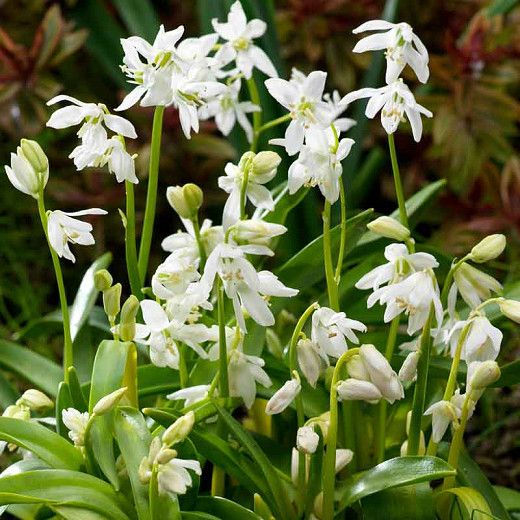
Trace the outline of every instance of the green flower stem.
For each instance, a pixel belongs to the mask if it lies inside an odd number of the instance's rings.
[[[403,225],[409,229],[409,225],[405,203],[404,195],[401,180],[397,158],[394,139],[393,134],[388,134],[388,141],[395,186],[398,203],[400,220]]]
[[[441,295],[441,302],[443,307],[446,306],[450,288],[452,283],[453,276],[458,269],[471,255],[468,254],[456,263],[452,265],[446,277]]]
[[[253,138],[250,149],[251,151],[256,152],[258,144],[258,139],[260,134],[260,130],[262,126],[262,112],[253,112]],[[251,78],[247,80],[247,85],[249,90],[251,101],[254,105],[261,106],[260,99],[257,86],[253,76]]]
[[[150,162],[149,163],[149,171],[147,195],[146,204],[143,227],[140,245],[138,265],[141,284],[142,286],[145,280],[147,271],[151,246],[156,209],[159,165],[163,118],[165,106],[157,106],[155,110],[152,133]]]
[[[249,174],[249,170],[250,172],[249,166],[246,166],[244,170],[244,176],[242,182],[240,194],[240,219],[245,221],[246,217],[247,193]]]
[[[64,363],[64,380],[67,384],[69,380],[69,367],[73,367],[73,347],[70,329],[70,323],[69,312],[64,282],[59,258],[52,246],[49,239],[47,226],[48,222],[44,201],[44,195],[42,189],[37,200],[38,204],[38,209],[41,222],[50,252],[55,273],[59,294],[60,303],[62,314],[64,341]]]
[[[341,176],[339,180],[340,188],[340,196],[341,218],[341,231],[340,246],[336,268],[335,277],[335,281],[338,288],[340,282],[346,243],[347,220],[346,211],[346,198],[345,194],[343,180]]]
[[[199,272],[203,272],[206,260],[206,253],[204,247],[203,241],[201,236],[200,229],[198,214],[192,219],[193,229],[194,227],[194,232],[198,247],[200,260]]]
[[[407,453],[408,456],[418,455],[420,442],[421,428],[421,423],[424,411],[426,396],[426,390],[428,375],[431,340],[430,332],[434,314],[434,307],[432,302],[428,316],[421,335],[420,346],[420,355],[417,368],[417,379],[414,391],[412,410],[408,440]]]
[[[378,406],[378,413],[376,417],[375,434],[375,463],[378,464],[384,460],[385,450],[386,423],[387,401],[383,399]],[[400,315],[392,320],[388,334],[385,352],[385,356],[388,361],[391,362],[395,347],[396,341],[400,320]]]
[[[323,511],[322,520],[332,520],[334,516],[335,469],[336,451],[338,427],[337,386],[343,366],[350,358],[359,353],[359,348],[353,348],[344,353],[339,359],[334,369],[330,391],[330,421],[327,438],[327,445],[324,462],[323,485]]]
[[[132,294],[140,300],[143,298],[141,287],[137,257],[136,240],[135,217],[135,208],[134,185],[126,179],[125,183],[126,195],[126,210],[125,241],[125,252],[128,276]]]
[[[186,388],[188,381],[188,372],[186,362],[186,346],[181,343],[178,348],[179,356],[179,364],[180,388]]]
[[[448,464],[453,468],[457,469],[460,451],[463,444],[463,438],[468,419],[470,399],[469,395],[467,394],[463,404],[459,426],[455,431],[452,440],[448,457]],[[450,477],[446,477],[443,482],[442,489],[444,491],[454,486],[455,482],[455,476]]]
[[[290,113],[275,119],[261,126],[258,130],[258,135],[267,130],[274,127],[284,123],[290,121],[292,117]]]
[[[330,222],[331,204],[326,199],[322,216],[323,222],[323,247],[328,296],[330,308],[338,312],[339,308],[338,287],[334,277],[331,246],[330,227]]]
[[[359,467],[359,455],[357,447],[357,441],[354,418],[355,412],[354,408],[356,403],[353,401],[342,401],[343,434],[343,447],[352,450],[354,454],[351,463],[342,471],[347,475],[355,472]],[[366,436],[363,442],[365,443]]]

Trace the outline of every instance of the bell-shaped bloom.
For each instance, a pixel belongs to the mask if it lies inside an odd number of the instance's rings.
[[[338,385],[337,389],[338,395],[341,400],[360,400],[375,404],[383,397],[381,392],[377,386],[368,381],[362,381],[351,378],[349,378]]]
[[[294,400],[301,390],[301,383],[296,379],[290,379],[275,393],[267,403],[265,411],[267,415],[272,415],[280,413],[286,409]]]
[[[429,76],[428,64],[429,60],[427,49],[415,33],[410,25],[404,22],[395,24],[382,20],[373,20],[365,23],[353,30],[354,34],[370,31],[385,31],[370,35],[360,40],[352,51],[358,53],[386,49],[385,55],[387,64],[386,77],[386,83],[392,83],[397,79],[407,64],[412,68],[420,81],[425,84]]]
[[[347,105],[358,99],[365,98],[370,98],[365,111],[365,115],[372,120],[381,109],[381,123],[387,134],[393,134],[397,129],[400,123],[406,120],[403,116],[407,116],[411,126],[414,139],[417,143],[421,140],[423,126],[421,118],[421,114],[427,117],[433,117],[433,113],[417,103],[412,93],[406,84],[400,79],[383,87],[377,88],[365,88],[349,93],[341,100],[340,104]]]
[[[464,263],[456,269],[454,273],[454,280],[458,290],[465,301],[473,308],[475,308],[490,297],[492,292],[499,293],[502,289],[502,285],[496,279],[480,270],[466,263]]]
[[[173,458],[166,463],[158,465],[157,477],[158,489],[160,495],[169,495],[176,500],[178,495],[185,494],[192,485],[192,477],[188,470],[193,471],[197,476],[202,474],[200,463],[198,460],[189,460]]]
[[[177,294],[181,294],[185,292],[190,284],[199,280],[200,276],[194,265],[190,261],[190,259],[179,255],[178,253],[174,253],[168,257],[166,261],[159,265],[156,271],[152,277],[152,288],[154,295],[161,299],[168,299]]]
[[[204,105],[199,110],[199,117],[204,120],[214,117],[218,130],[227,137],[237,122],[243,129],[249,142],[252,142],[253,136],[253,128],[248,118],[248,114],[261,111],[261,108],[249,101],[240,101],[239,96],[241,85],[240,79],[234,81],[219,95]]]
[[[385,247],[384,256],[389,262],[375,268],[362,277],[355,285],[357,289],[370,289],[377,290],[380,286],[389,282],[394,283],[401,281],[407,276],[416,272],[431,268],[436,268],[439,264],[433,256],[427,253],[417,253],[409,254],[408,249],[404,244],[393,243]]]
[[[495,360],[500,352],[501,343],[503,338],[503,334],[497,327],[493,326],[487,318],[483,316],[477,316],[467,321],[461,321],[457,322],[450,332],[449,339],[451,350],[451,355],[454,356],[462,330],[469,322],[469,330],[464,341],[461,353],[461,359],[466,360],[467,362]]]
[[[48,213],[47,229],[50,244],[59,257],[63,257],[75,263],[75,258],[69,247],[69,243],[83,245],[91,245],[95,243],[92,233],[93,228],[91,224],[72,217],[88,215],[106,215],[107,211],[97,208],[73,212],[64,212],[59,210],[53,211]]]
[[[260,245],[268,247],[271,240],[272,239],[281,235],[287,231],[287,229],[284,225],[268,222],[255,218],[244,220],[239,220],[233,227],[231,234],[234,241],[239,244],[251,244]]]
[[[226,23],[219,23],[217,19],[212,19],[212,24],[214,29],[225,42],[215,55],[215,60],[224,66],[234,60],[239,71],[243,73],[246,79],[250,79],[252,75],[252,71],[254,67],[258,69],[270,77],[277,77],[277,71],[269,58],[265,52],[254,44],[253,40],[262,36],[265,32],[267,27],[265,22],[258,19],[254,19],[248,22],[242,6],[240,0],[238,0],[231,6]]]
[[[137,184],[138,180],[135,173],[135,166],[134,159],[127,151],[122,141],[119,137],[115,136],[107,141],[107,147],[105,151],[106,160],[110,173],[115,174],[117,182],[123,182],[127,180],[132,183]]]
[[[321,129],[327,128],[333,122],[334,114],[327,102],[323,100],[324,91],[327,74],[321,71],[313,71],[303,80],[297,81],[293,80],[289,81],[277,78],[266,80],[265,84],[270,94],[285,108],[291,113],[291,121],[286,130],[283,144],[288,154],[292,156],[299,152],[303,146],[305,138],[310,130],[316,126]]]
[[[69,438],[73,441],[75,446],[83,446],[84,444],[86,427],[89,421],[89,414],[86,412],[82,413],[73,408],[68,408],[63,410],[62,411],[62,420],[64,424],[69,430],[68,434]]]
[[[298,362],[300,369],[310,385],[315,388],[323,367],[329,367],[329,359],[326,353],[318,344],[307,338],[299,340],[296,347]]]
[[[457,409],[451,402],[442,400],[435,403],[424,412],[424,415],[432,415],[432,438],[435,443],[439,443],[441,441],[449,426],[452,422],[456,424],[458,422]]]
[[[348,350],[347,339],[356,344],[360,342],[353,331],[366,332],[367,328],[364,324],[356,320],[348,319],[344,312],[336,312],[326,307],[322,307],[313,313],[312,320],[312,329],[311,333],[312,341],[317,344],[325,351],[327,355],[338,359],[342,354]]]
[[[319,436],[314,430],[314,426],[303,426],[297,429],[296,447],[298,451],[302,453],[309,454],[315,453],[319,443]]]
[[[381,305],[387,305],[383,319],[387,323],[403,312],[409,317],[408,324],[408,334],[412,335],[424,327],[430,310],[430,305],[433,304],[436,318],[438,324],[442,323],[443,311],[435,278],[431,270],[423,270],[415,273],[398,283],[379,288],[370,295],[367,302],[369,308],[379,301]]]
[[[404,382],[411,382],[415,380],[417,375],[417,366],[420,356],[418,351],[411,351],[408,355],[402,365],[398,375],[400,380]]]

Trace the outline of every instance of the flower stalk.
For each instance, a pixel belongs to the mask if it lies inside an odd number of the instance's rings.
[[[126,195],[126,215],[125,234],[125,252],[128,276],[132,293],[140,300],[144,297],[141,291],[141,285],[138,266],[136,243],[135,212],[135,208],[134,185],[126,179],[125,183]]]
[[[253,112],[253,138],[251,144],[250,151],[256,152],[258,145],[258,141],[261,130],[262,124],[262,112]],[[247,85],[249,90],[251,102],[255,105],[260,106],[260,98],[257,86],[253,76],[251,76],[247,81]]]

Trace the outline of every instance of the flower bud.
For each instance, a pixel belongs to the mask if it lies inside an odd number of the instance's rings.
[[[111,411],[117,404],[120,401],[127,390],[127,387],[123,387],[101,398],[96,404],[93,409],[93,414],[98,416],[103,415]]]
[[[520,301],[512,300],[504,300],[499,303],[500,309],[503,315],[516,322],[516,323],[520,323]]]
[[[483,263],[496,258],[502,253],[506,245],[506,237],[502,234],[494,234],[486,237],[476,245],[472,249],[470,254],[471,260],[477,263]]]
[[[260,219],[249,219],[247,220],[239,220],[235,225],[232,233],[233,237],[237,242],[241,243],[265,245],[269,245],[269,240],[277,236],[284,234],[287,230],[285,226],[278,224],[266,222]]]
[[[162,448],[159,452],[155,460],[158,464],[166,464],[172,460],[177,457],[178,453],[176,450],[167,448]]]
[[[167,199],[171,206],[181,218],[191,219],[196,216],[198,210],[201,206],[203,201],[203,192],[197,185],[190,183],[182,187],[180,186],[168,187],[166,193]]]
[[[383,355],[377,349],[373,344],[365,344],[360,347],[360,355],[370,376],[371,381],[378,386],[381,380],[388,381],[392,376],[393,371],[389,363]]]
[[[337,390],[339,396],[341,400],[362,400],[371,403],[376,403],[382,398],[382,394],[376,385],[370,382],[353,379],[348,379],[343,381],[338,385]]]
[[[103,292],[103,300],[104,308],[105,312],[112,322],[119,313],[120,309],[120,302],[122,287],[120,283],[118,283]]]
[[[5,410],[1,416],[11,418],[22,420],[30,420],[30,411],[28,407],[21,405],[9,405]]]
[[[426,448],[425,437],[423,431],[421,431],[420,434],[419,438],[418,455],[423,457],[426,453]],[[400,454],[403,457],[407,456],[408,440],[405,440],[403,444],[401,445]]]
[[[347,449],[336,449],[335,470],[336,474],[339,472],[352,461],[354,454],[353,450]]]
[[[241,171],[246,171],[244,170],[249,169],[256,155],[253,151],[248,151],[243,154],[239,162],[238,166]]]
[[[119,333],[123,341],[132,341],[135,336],[135,330],[136,318],[139,307],[139,300],[133,294],[124,302],[121,312],[119,328]]]
[[[411,351],[408,355],[402,365],[398,375],[400,380],[404,382],[411,382],[416,379],[417,371],[417,366],[420,356],[418,351]]]
[[[38,143],[32,140],[22,139],[20,145],[17,149],[17,154],[11,153],[11,166],[5,166],[6,173],[13,186],[20,191],[37,199],[47,183],[49,174],[49,168],[48,159]]]
[[[330,410],[317,417],[310,419],[307,423],[308,426],[316,426],[320,427],[324,444],[327,444],[328,431],[330,424]]]
[[[476,307],[483,301],[489,298],[492,292],[498,293],[502,289],[502,285],[494,278],[486,273],[464,262],[454,271],[454,281],[462,297],[472,308]]]
[[[320,492],[316,497],[313,504],[313,512],[316,516],[317,518],[321,519],[323,514],[323,492]]]
[[[315,389],[320,373],[321,359],[313,342],[309,338],[299,340],[296,346],[298,363],[303,374],[311,386]]]
[[[299,381],[295,379],[291,379],[284,384],[271,398],[268,403],[265,410],[266,414],[271,415],[280,413],[287,408],[299,393],[301,389],[301,385]]]
[[[254,497],[254,511],[258,516],[264,520],[275,520],[268,506],[259,494],[255,492]]]
[[[162,441],[164,445],[170,446],[184,441],[191,431],[194,425],[195,421],[195,415],[193,411],[191,411],[186,414],[182,416],[173,423],[164,433],[162,437]]]
[[[273,170],[276,170],[282,160],[278,153],[270,151],[263,151],[256,154],[252,162],[253,166],[252,174],[260,176],[263,175],[269,175],[274,173]]]
[[[144,485],[148,484],[150,480],[152,473],[150,464],[149,459],[148,457],[144,457],[141,462],[138,471],[138,477],[140,482]]]
[[[319,443],[319,436],[314,430],[313,426],[303,426],[298,429],[297,433],[296,444],[298,451],[308,454],[312,454],[316,452],[317,447]]]
[[[35,389],[30,389],[26,391],[16,403],[18,405],[25,406],[33,411],[41,411],[52,407],[53,403],[46,395],[39,391]]]
[[[370,381],[370,376],[364,363],[360,355],[356,354],[350,358],[347,362],[347,369],[349,376],[355,379],[365,381]]]
[[[113,279],[109,272],[105,269],[101,269],[94,273],[94,282],[95,288],[99,291],[105,291],[109,289],[112,285]]]
[[[373,232],[383,237],[401,241],[407,240],[410,236],[410,230],[393,218],[386,216],[381,216],[368,224],[367,228]]]
[[[500,377],[500,369],[496,361],[488,360],[490,361],[476,362],[469,363],[468,372],[468,385],[471,390],[471,394],[474,391],[482,391],[497,381]],[[473,399],[473,394],[471,396]]]

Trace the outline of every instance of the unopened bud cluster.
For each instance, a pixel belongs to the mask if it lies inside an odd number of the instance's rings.
[[[203,193],[199,186],[192,183],[189,183],[183,186],[172,186],[167,188],[166,196],[169,203],[176,213],[182,218],[192,220],[197,214],[199,209],[202,205],[203,201]]]

